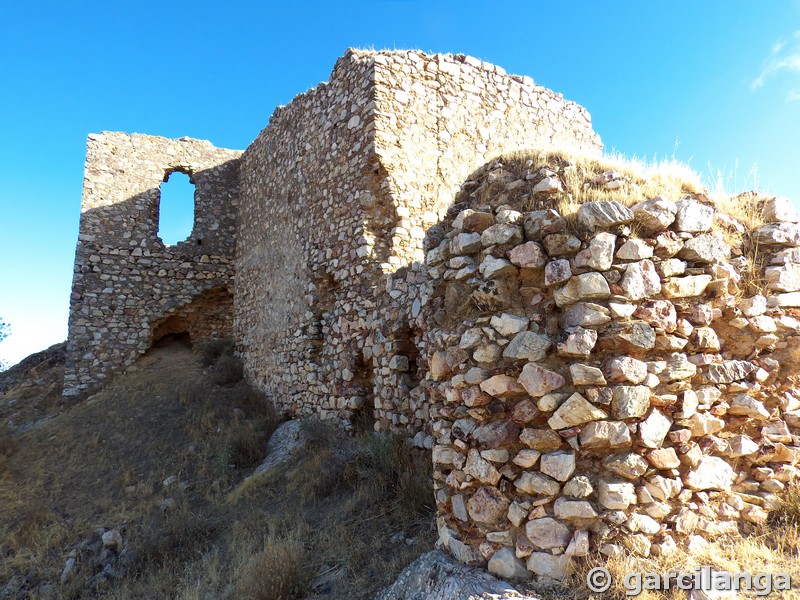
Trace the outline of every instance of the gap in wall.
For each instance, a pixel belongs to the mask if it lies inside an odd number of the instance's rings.
[[[194,224],[194,211],[195,205],[194,201],[195,187],[191,182],[188,175],[179,171],[175,171],[168,174],[160,187],[159,218],[158,236],[166,246],[173,246],[188,239],[192,232]]]

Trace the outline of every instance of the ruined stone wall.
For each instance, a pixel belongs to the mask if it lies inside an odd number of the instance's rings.
[[[482,564],[503,577],[564,577],[572,559],[596,550],[612,556],[624,548],[642,556],[671,553],[681,544],[692,551],[708,540],[764,521],[786,483],[795,478],[800,454],[800,398],[797,391],[800,350],[800,219],[787,199],[763,199],[752,209],[768,223],[752,231],[715,209],[704,196],[658,197],[627,206],[615,201],[590,201],[562,215],[570,166],[533,168],[514,173],[498,162],[479,171],[429,243],[426,272],[435,292],[421,310],[431,369],[422,386],[432,398],[431,421],[438,521],[441,542],[462,562]],[[612,172],[577,186],[622,187],[627,185]]]
[[[430,445],[432,439],[421,432],[428,419],[428,399],[417,383],[424,378],[426,353],[418,310],[430,292],[422,266],[424,262],[423,244],[427,231],[442,219],[468,175],[493,156],[534,148],[571,149],[587,155],[599,155],[601,142],[592,129],[589,115],[582,107],[545,88],[535,85],[530,78],[506,74],[502,68],[464,55],[427,55],[417,52],[394,52],[375,55],[375,90],[376,108],[375,147],[384,175],[380,191],[397,212],[397,222],[389,232],[388,264],[384,265],[371,339],[376,370],[376,415],[386,429],[403,430],[415,436],[416,443]]]
[[[468,57],[407,52],[349,52],[337,64],[328,82],[298,97],[273,115],[270,124],[244,154],[235,300],[236,330],[247,375],[289,412],[341,419],[349,426],[359,412],[368,425],[374,418],[377,429],[420,432],[427,420],[427,403],[418,385],[424,373],[422,338],[412,319],[417,316],[424,282],[420,268],[425,230],[437,222],[452,201],[465,174],[493,154],[542,144],[598,152],[600,147],[585,110],[524,78],[506,75],[500,68]]]
[[[184,138],[175,140],[143,135],[105,132],[88,137],[80,226],[71,299],[64,398],[73,398],[88,395],[112,374],[125,368],[152,345],[155,336],[184,331],[194,338],[230,336],[232,321],[230,290],[232,280],[238,194],[238,151],[215,148],[208,142]],[[160,185],[174,171],[186,172],[196,187],[194,228],[187,241],[167,247],[158,237]]]

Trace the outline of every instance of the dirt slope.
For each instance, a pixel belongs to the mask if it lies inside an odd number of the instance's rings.
[[[0,598],[369,598],[409,562],[433,546],[429,456],[408,451],[398,440],[378,437],[344,438],[334,430],[313,421],[302,425],[310,444],[290,464],[270,469],[244,482],[263,458],[268,437],[280,421],[263,398],[240,381],[241,370],[233,357],[222,355],[209,366],[187,346],[176,343],[151,351],[126,375],[119,378],[93,398],[25,430],[2,433],[0,455]]]

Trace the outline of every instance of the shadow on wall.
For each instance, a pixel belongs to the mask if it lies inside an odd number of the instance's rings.
[[[155,345],[163,339],[169,336],[173,339],[178,338],[193,344],[201,340],[225,337],[229,336],[232,327],[233,297],[227,286],[219,286],[201,293],[190,302],[184,305],[162,318],[156,320],[151,323],[151,345]]]

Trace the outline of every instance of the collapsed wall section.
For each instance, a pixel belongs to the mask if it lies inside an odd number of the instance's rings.
[[[462,562],[484,565],[504,578],[565,577],[573,560],[595,550],[613,557],[625,549],[641,556],[672,554],[680,545],[694,552],[707,541],[765,521],[786,485],[797,477],[800,458],[800,371],[800,219],[786,198],[756,199],[750,211],[766,221],[750,228],[719,212],[701,193],[673,200],[661,196],[638,202],[588,201],[578,207],[567,195],[567,180],[574,178],[575,162],[562,168],[530,167],[518,174],[499,161],[480,170],[430,242],[426,269],[435,293],[421,309],[430,366],[423,386],[432,398],[431,421],[439,539]],[[572,191],[604,186],[622,199],[628,184],[612,171],[572,185]]]
[[[215,148],[209,142],[184,138],[176,140],[143,135],[106,132],[89,136],[88,142],[80,225],[71,298],[64,398],[87,396],[114,373],[125,368],[150,347],[157,337],[177,333],[189,335],[193,339],[230,335],[232,326],[232,303],[230,291],[232,281],[238,195],[238,151]],[[158,236],[160,185],[174,171],[186,172],[195,186],[194,226],[188,240],[166,247]]]

